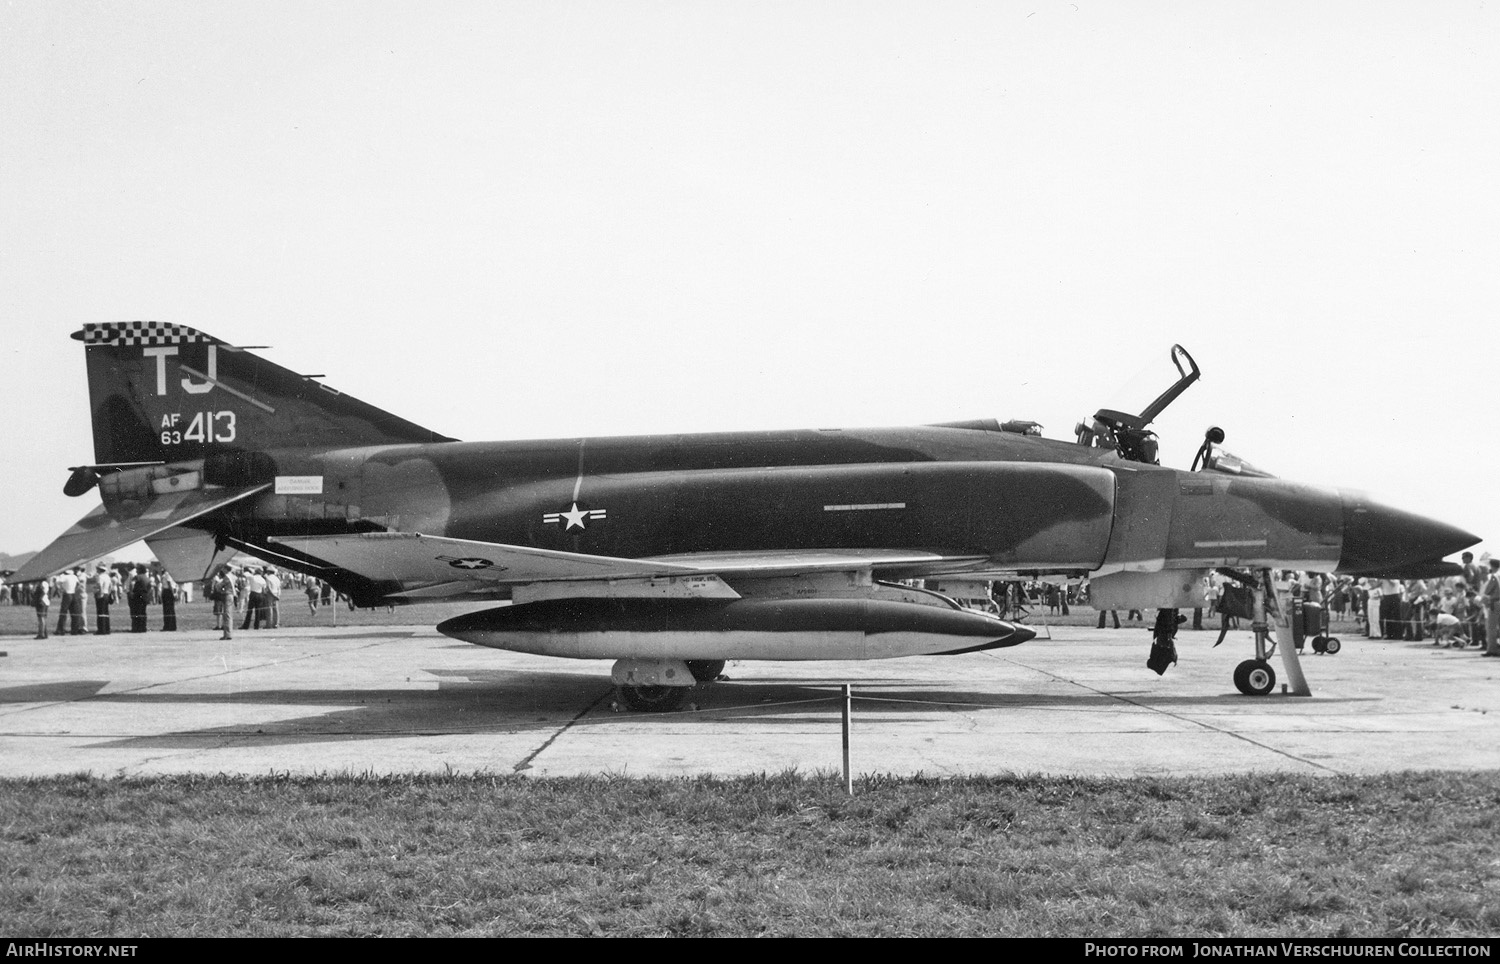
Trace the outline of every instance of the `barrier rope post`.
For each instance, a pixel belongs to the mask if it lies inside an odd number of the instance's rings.
[[[842,717],[843,763],[843,771],[846,795],[852,796],[853,792],[850,756],[851,717],[852,707],[852,686],[846,683],[842,686],[844,695]]]

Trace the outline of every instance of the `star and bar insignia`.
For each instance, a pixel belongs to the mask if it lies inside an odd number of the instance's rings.
[[[447,562],[450,567],[463,570],[480,570],[505,571],[508,567],[499,565],[488,559],[481,557],[455,557],[444,555],[434,557],[439,561]]]
[[[564,531],[568,531],[574,528],[585,529],[587,521],[598,521],[607,518],[607,509],[581,509],[575,500],[569,511],[548,513],[543,515],[543,524],[550,524],[555,523],[563,525]]]

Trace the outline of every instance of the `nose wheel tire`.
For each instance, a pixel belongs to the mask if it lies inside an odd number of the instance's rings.
[[[1242,694],[1259,696],[1269,694],[1274,688],[1276,679],[1275,672],[1269,664],[1263,660],[1246,660],[1237,666],[1234,673],[1234,682],[1236,687]]]

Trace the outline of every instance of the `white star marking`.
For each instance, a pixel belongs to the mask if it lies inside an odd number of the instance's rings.
[[[585,528],[584,521],[592,514],[587,510],[580,510],[576,501],[572,503],[571,511],[559,513],[560,517],[567,520],[565,531],[570,530],[575,527],[582,529]]]

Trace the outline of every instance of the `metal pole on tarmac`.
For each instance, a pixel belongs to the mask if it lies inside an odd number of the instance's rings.
[[[843,770],[846,794],[852,796],[852,777],[850,763],[850,748],[852,697],[852,686],[846,683],[843,687],[844,696],[842,716]]]

